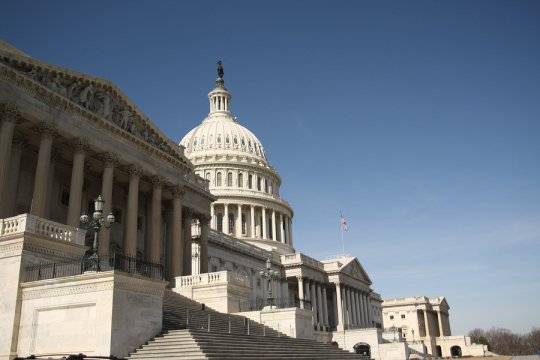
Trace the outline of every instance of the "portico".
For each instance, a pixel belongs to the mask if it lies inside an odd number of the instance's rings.
[[[37,68],[31,59],[24,63],[4,58],[0,64],[0,130],[0,219],[25,213],[78,228],[80,212],[92,212],[92,201],[99,193],[106,199],[104,211],[116,213],[117,221],[110,230],[101,231],[99,249],[103,256],[114,250],[155,262],[169,262],[166,266],[167,278],[187,274],[183,268],[185,243],[191,243],[191,238],[183,229],[182,217],[203,220],[209,218],[209,205],[215,199],[208,191],[208,182],[194,174],[192,167],[183,155],[183,149],[167,138],[126,98],[113,85],[51,66]],[[165,217],[165,209],[170,206],[173,210],[173,216]],[[204,231],[201,243],[204,249],[207,243],[204,239],[208,232]],[[165,247],[172,252],[165,258]],[[51,81],[60,78],[53,87]]]

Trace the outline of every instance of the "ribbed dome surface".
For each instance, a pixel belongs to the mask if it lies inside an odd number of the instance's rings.
[[[227,154],[228,155],[247,155],[257,158],[267,164],[265,152],[261,143],[253,133],[238,123],[227,113],[220,114],[213,114],[205,119],[200,125],[193,129],[181,140],[180,144],[186,148],[185,152],[188,157],[194,157],[200,155],[206,155],[206,156]]]

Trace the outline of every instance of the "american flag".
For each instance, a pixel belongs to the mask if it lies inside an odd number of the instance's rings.
[[[348,231],[348,225],[346,220],[343,216],[341,212],[340,210],[340,212],[341,222],[342,228],[344,231]]]

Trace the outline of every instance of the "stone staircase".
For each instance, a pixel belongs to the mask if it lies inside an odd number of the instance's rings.
[[[170,360],[223,359],[363,359],[360,355],[351,353],[332,345],[320,343],[313,340],[291,338],[263,325],[238,315],[220,313],[207,307],[203,310],[202,305],[166,289],[163,306],[163,334],[155,338],[135,351],[127,358],[135,360],[149,360],[166,359]]]
[[[170,330],[187,329],[203,330],[214,332],[237,334],[242,334],[268,336],[272,337],[283,336],[273,329],[239,315],[229,314],[219,312],[207,307],[202,311],[202,304],[187,298],[170,290],[166,290],[163,302],[163,333]]]

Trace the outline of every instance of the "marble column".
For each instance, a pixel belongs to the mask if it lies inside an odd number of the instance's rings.
[[[9,173],[10,174],[8,182],[8,189],[7,193],[4,198],[8,200],[5,201],[4,213],[4,217],[8,217],[12,216],[17,215],[17,197],[21,162],[23,150],[27,144],[24,138],[17,136],[13,138],[13,143],[11,153],[11,161]]]
[[[426,334],[426,338],[431,338],[431,335],[429,323],[428,311],[426,308],[424,311],[425,330]]]
[[[360,327],[364,327],[364,321],[361,310],[361,305],[359,295],[359,291],[355,289],[353,293],[355,302],[355,308],[357,315],[357,325]]]
[[[152,180],[152,192],[151,213],[152,229],[151,227],[150,242],[148,260],[155,263],[160,262],[161,244],[162,213],[162,187],[164,182],[163,178],[155,177]]]
[[[173,207],[172,202],[166,202],[165,209],[165,238],[164,259],[164,263],[165,279],[169,281],[173,280],[172,271],[172,265],[173,247],[172,228],[174,220],[173,217]]]
[[[289,220],[287,216],[285,216],[285,235],[284,242],[289,244],[290,243],[289,232]]]
[[[9,176],[10,176],[8,171],[10,166],[13,137],[16,124],[20,120],[21,115],[17,108],[8,104],[2,103],[0,106],[0,120],[1,124],[0,129],[0,218],[6,217],[6,211],[7,187]]]
[[[172,204],[173,217],[171,227],[172,248],[171,263],[171,273],[172,277],[181,276],[183,272],[183,253],[184,247],[182,229],[182,198],[184,193],[184,189],[179,187],[173,187],[172,192],[173,197]]]
[[[192,213],[191,209],[185,209],[183,216],[184,243],[183,254],[183,276],[191,275],[192,265],[192,217],[193,213]]]
[[[315,284],[316,288],[317,306],[317,313],[319,329],[320,331],[324,325],[323,306],[322,295],[321,286],[320,282]]]
[[[56,205],[58,200],[54,195],[56,195],[54,189],[55,191],[54,182],[55,176],[56,166],[62,159],[62,158],[58,151],[53,147],[51,151],[50,163],[49,168],[47,184],[47,190],[46,205],[45,210],[44,217],[48,219],[52,219],[51,212],[53,207],[50,205]]]
[[[217,226],[216,225],[215,212],[214,203],[212,203],[211,206],[211,215],[210,225],[211,229],[212,229],[216,230]]]
[[[105,201],[103,211],[104,216],[106,216],[112,212],[113,188],[114,167],[118,157],[112,153],[107,153],[103,155],[103,165],[102,186],[101,195]],[[110,229],[102,228],[99,238],[99,250],[100,254],[107,255],[109,254],[110,240]]]
[[[236,228],[236,237],[238,238],[242,237],[242,212],[241,208],[242,208],[241,204],[237,204],[237,209]]]
[[[284,217],[283,213],[280,212],[279,215],[279,233],[280,235],[279,240],[283,243],[285,243],[284,226],[283,217]]]
[[[226,234],[229,234],[229,217],[228,204],[224,203],[226,204],[223,204],[224,208],[224,215],[222,221],[222,232]]]
[[[352,302],[351,295],[351,291],[349,287],[346,287],[345,290],[346,294],[347,308],[348,317],[347,315],[348,323],[349,327],[351,327],[355,325],[354,322],[354,318]]]
[[[206,216],[202,216],[200,219],[201,232],[200,247],[200,273],[208,273],[208,242],[209,222],[209,218]]]
[[[304,290],[304,286],[303,277],[299,276],[297,276],[298,286],[298,294],[299,292],[298,298],[299,296],[300,305],[299,303],[300,308],[304,308],[304,303],[303,303],[305,299]]]
[[[133,166],[128,169],[129,175],[129,181],[127,205],[126,224],[123,246],[125,254],[129,256],[137,256],[137,226],[139,194],[139,180],[143,169]]]
[[[276,241],[277,239],[276,219],[276,213],[275,209],[272,209],[272,214],[271,218],[272,224],[272,240]]]
[[[332,301],[333,307],[332,312],[333,316],[332,321],[330,324],[330,326],[337,326],[339,322],[337,316],[338,318],[338,307],[337,305],[338,303],[336,291],[332,291],[331,296],[332,294]]]
[[[444,336],[444,332],[442,320],[442,313],[439,311],[437,311],[437,316],[439,331],[439,336],[442,337]]]
[[[335,287],[336,285],[336,293],[337,303],[336,301],[337,309],[337,330],[340,331],[344,329],[344,313],[343,315],[344,308],[344,304],[342,296],[342,289],[340,284],[336,282]]]
[[[355,289],[353,288],[350,289],[351,303],[351,312],[354,326],[358,326],[359,325],[359,321],[357,309],[357,305],[355,295]]]
[[[323,325],[328,328],[329,326],[328,306],[327,297],[326,287],[323,285],[321,290],[322,292],[322,307],[323,315],[322,313],[323,319]]]
[[[367,297],[365,293],[362,293],[363,301],[363,313],[365,318],[366,328],[368,328],[370,327],[368,314],[367,305]]]
[[[371,301],[371,297],[369,293],[368,292],[367,299],[367,309],[368,315],[367,313],[368,327],[370,328],[374,326],[373,323],[373,319]]]
[[[82,139],[78,139],[73,142],[74,152],[74,156],[72,165],[72,169],[67,218],[67,225],[75,227],[80,227],[80,221],[82,202],[82,192],[84,180],[84,172],[85,154],[88,147],[86,140]]]
[[[266,212],[266,208],[264,207],[262,207],[262,239],[267,239],[267,225]]]
[[[33,196],[31,210],[31,214],[41,217],[45,217],[47,209],[47,196],[50,162],[53,139],[55,132],[55,128],[51,125],[47,123],[41,123],[39,127],[39,131],[41,134],[38,157],[35,176],[34,185]]]
[[[318,322],[318,304],[315,286],[315,281],[311,280],[310,279],[309,285],[310,291],[310,295],[312,306],[313,319],[313,323],[316,327],[317,326]]]
[[[292,227],[292,219],[289,218],[288,220],[289,226],[288,231],[288,235],[289,245],[293,246],[293,242]]]
[[[251,205],[250,208],[250,224],[251,234],[251,238],[255,238],[255,212],[254,205]]]

